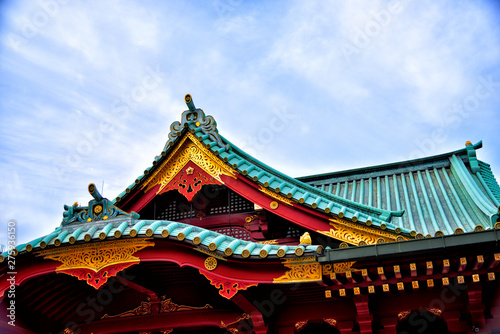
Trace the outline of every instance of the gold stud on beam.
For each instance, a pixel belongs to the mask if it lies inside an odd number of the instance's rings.
[[[412,277],[416,277],[417,275],[417,270],[416,265],[415,263],[411,263],[410,266],[411,275]]]
[[[360,288],[358,287],[354,287],[354,289],[353,290],[355,295],[360,295],[361,293],[360,292]]]
[[[362,269],[362,275],[363,279],[367,282],[371,282],[372,281],[370,277],[369,278],[368,270],[366,269]]]
[[[477,270],[481,268],[484,263],[484,257],[482,255],[478,255],[476,259],[476,263],[474,265],[473,270]]]
[[[443,263],[442,274],[447,274],[449,271],[450,267],[450,263],[449,259],[445,259],[444,261],[443,259]]]
[[[332,294],[331,296],[331,290],[326,290],[325,293],[325,298],[331,298]]]
[[[500,262],[500,253],[496,253],[495,252],[494,257],[493,261],[490,264],[488,268],[493,268],[497,267]]]
[[[448,286],[449,284],[449,279],[448,277],[444,277],[443,276],[442,281],[443,286]]]
[[[461,257],[459,261],[460,265],[459,263],[458,271],[460,272],[464,271],[467,265],[467,259],[465,257]]]
[[[382,267],[377,267],[377,272],[380,278],[380,279],[385,280],[387,279],[384,273],[384,268]]]
[[[477,282],[476,283],[480,281],[480,277],[479,274],[476,274],[472,275],[473,282]]]
[[[402,291],[403,289],[404,291],[404,283],[402,282],[398,282],[397,285],[398,290]]]
[[[412,288],[415,290],[419,288],[419,282],[417,281],[412,281]]]
[[[388,292],[390,291],[389,286],[389,284],[384,284],[382,285],[383,289],[384,292]]]
[[[346,296],[346,290],[344,289],[339,289],[339,295],[342,296]]]
[[[432,275],[433,273],[433,265],[432,261],[427,261],[426,264],[426,275]]]
[[[399,279],[402,277],[401,274],[400,270],[400,266],[398,265],[394,265],[394,273],[396,278]]]
[[[457,276],[457,280],[458,284],[464,284],[465,281],[464,276]]]
[[[495,274],[494,272],[490,272],[489,274],[488,272],[488,280],[490,281],[495,280]]]
[[[368,286],[368,292],[372,294],[373,293],[375,293],[375,287],[373,285],[369,285],[371,286]]]
[[[427,287],[429,288],[433,288],[434,286],[434,280],[432,279],[427,279]]]

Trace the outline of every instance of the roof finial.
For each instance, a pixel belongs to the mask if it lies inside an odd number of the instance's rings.
[[[468,146],[473,144],[469,141],[466,141],[465,146]]]
[[[191,96],[190,94],[186,94],[185,97],[185,101],[190,111],[194,111],[196,109]]]

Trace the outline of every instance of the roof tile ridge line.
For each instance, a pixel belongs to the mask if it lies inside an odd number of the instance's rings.
[[[491,168],[491,165],[483,161],[478,159],[478,160],[483,178],[486,178],[485,181],[488,185],[491,185],[490,188],[491,191],[498,195],[497,199],[500,201],[500,184],[498,183],[496,178]]]
[[[472,192],[470,195],[473,201],[480,210],[488,216],[490,217],[498,213],[498,212],[485,205],[486,199],[482,193],[477,189],[477,185],[471,178],[469,173],[464,170],[465,166],[462,161],[457,158],[455,154],[449,159],[452,163],[451,166],[457,173],[457,177],[467,190]]]
[[[251,156],[232,143],[223,136],[220,137],[230,145],[232,150],[236,151],[247,159],[256,164],[264,168],[269,172],[274,173],[286,179],[290,182],[298,185],[302,187],[315,194],[348,206],[371,212],[388,218],[382,220],[389,222],[392,216],[396,216],[400,217],[404,214],[404,210],[398,211],[392,211],[378,208],[366,205],[351,201],[327,192],[316,188],[310,185],[280,172],[255,158]]]
[[[453,151],[432,156],[414,159],[410,160],[406,160],[384,164],[372,166],[361,167],[357,168],[325,173],[309,175],[296,177],[295,179],[300,179],[298,180],[313,178],[321,178],[330,176],[336,174],[352,172],[361,171],[365,169],[373,169],[377,168],[384,169],[395,166],[402,165],[414,165],[419,164],[426,161],[439,160],[443,159],[448,158],[453,155],[463,155],[467,154],[467,148],[457,150]],[[477,143],[472,145],[474,149],[478,149],[482,148],[482,140]]]
[[[492,191],[488,185],[484,180],[479,170],[477,173],[476,171],[476,175],[488,194],[488,195],[493,202],[496,206],[500,206],[500,203],[496,197],[492,192]]]
[[[490,165],[487,163],[478,159],[478,161],[480,168],[479,172],[476,173],[477,177],[485,188],[489,195],[492,199],[495,205],[500,206],[500,199],[496,197],[493,191],[500,193],[500,187],[494,175]],[[487,178],[491,181],[487,183],[484,177],[489,177]],[[481,166],[485,166],[482,169]],[[483,172],[485,174],[483,178]]]

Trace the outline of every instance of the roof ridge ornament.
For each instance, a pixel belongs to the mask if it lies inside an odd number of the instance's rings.
[[[230,145],[223,142],[217,130],[217,123],[213,117],[205,114],[203,110],[195,107],[192,98],[190,94],[185,94],[185,101],[189,109],[183,112],[181,116],[181,121],[173,122],[170,127],[169,140],[164,147],[164,151],[169,147],[169,143],[174,141],[181,135],[184,128],[189,127],[190,124],[193,124],[200,129],[200,131],[209,138],[217,143],[221,147],[228,150]]]
[[[86,223],[94,221],[106,220],[111,218],[120,217],[129,217],[133,219],[137,219],[141,216],[135,212],[128,213],[115,206],[112,202],[107,199],[102,197],[93,183],[89,183],[88,190],[94,199],[89,202],[88,206],[85,207],[79,206],[77,202],[70,206],[64,205],[63,219],[60,226],[65,226],[70,224],[79,222],[82,223]]]
[[[465,144],[467,151],[468,158],[471,169],[471,171],[475,174],[480,171],[480,167],[479,166],[475,148],[473,144],[469,141],[468,140]]]

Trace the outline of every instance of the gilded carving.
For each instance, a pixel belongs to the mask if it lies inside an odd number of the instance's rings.
[[[39,252],[37,256],[44,256],[44,259],[51,259],[62,263],[62,265],[56,269],[58,271],[67,269],[84,268],[97,272],[110,265],[123,263],[140,262],[139,258],[132,254],[149,246],[154,246],[154,243],[146,239],[127,239],[100,243],[85,244],[64,248],[52,249]]]
[[[264,244],[277,245],[279,244],[277,240],[278,239],[273,239],[271,240],[257,241],[257,243]]]
[[[133,309],[116,315],[110,316],[106,313],[101,319],[120,317],[136,316],[147,315],[152,314],[152,306],[151,299],[152,298],[148,297],[147,301],[142,301],[139,306]]]
[[[204,263],[205,267],[205,268],[211,271],[215,270],[217,266],[217,262],[216,258],[212,257],[208,257],[208,259],[207,257]]]
[[[293,206],[293,201],[284,196],[281,195],[262,186],[261,185],[259,190],[269,196],[277,200],[290,206]],[[275,208],[272,209],[276,209],[278,207],[277,204]]]
[[[186,133],[186,135],[180,142],[176,149],[172,152],[171,156],[160,165],[150,177],[150,178],[143,183],[142,188],[146,192],[160,184],[159,193],[164,190],[176,175],[185,168],[186,164],[191,161],[211,176],[221,184],[225,183],[220,178],[221,174],[236,178],[235,171],[221,162],[206,148],[190,133]]]
[[[217,253],[218,252],[208,250],[200,247],[197,247],[193,249],[195,250],[205,254],[215,258],[221,260],[227,261],[227,259]]]
[[[302,330],[307,326],[308,322],[307,320],[305,321],[300,321],[295,324],[295,329],[297,332]]]
[[[388,242],[396,241],[398,237],[402,237],[408,240],[411,238],[384,231],[361,225],[336,218],[332,218],[330,225],[331,227],[329,231],[322,231],[318,230],[317,232],[330,237],[353,245],[366,244],[377,244],[381,238]]]
[[[86,280],[88,284],[97,289],[107,282],[108,278],[112,277],[122,270],[132,265],[140,262],[140,259],[133,254],[149,246],[154,246],[154,243],[146,239],[127,239],[100,243],[85,244],[69,247],[53,249],[38,252],[36,256],[44,256],[44,259],[54,260],[62,263],[62,265],[55,269],[57,273],[64,273],[76,277],[81,280]]]
[[[304,282],[313,282],[322,280],[322,270],[321,266],[318,262],[308,263],[299,263],[288,262],[283,265],[290,269],[283,275],[277,278],[273,279],[273,283],[281,283]]]
[[[196,307],[183,305],[179,305],[173,302],[171,298],[166,299],[166,296],[162,296],[160,301],[152,302],[150,297],[147,298],[147,301],[142,301],[139,306],[131,310],[123,312],[119,314],[115,315],[110,315],[106,314],[100,319],[110,318],[114,318],[134,316],[138,316],[163,313],[177,312],[181,311],[198,310],[212,309],[213,307],[211,305],[207,304],[201,307]]]
[[[230,299],[240,290],[245,290],[249,287],[256,286],[259,284],[255,283],[249,283],[238,281],[234,281],[230,279],[226,279],[217,277],[216,276],[212,276],[206,273],[200,272],[203,275],[209,280],[211,284],[219,290],[219,294],[225,298]]]
[[[250,315],[245,313],[240,317],[240,318],[233,322],[226,324],[222,321],[221,322],[220,328],[223,328],[229,332],[229,333],[234,334],[238,333],[238,329],[236,328],[232,328],[228,327],[238,323],[242,320],[245,320],[250,319]]]
[[[411,313],[411,310],[406,310],[408,311],[403,311],[399,313],[398,312],[398,317],[399,321],[401,321],[405,320],[407,316]]]
[[[332,279],[332,274],[340,274],[345,273],[349,271],[359,271],[362,269],[352,269],[352,265],[356,262],[354,261],[350,261],[352,262],[347,262],[331,264],[326,264],[322,265],[322,273],[324,276],[328,276]]]
[[[331,318],[324,318],[324,320],[323,318],[324,322],[333,327],[337,327],[336,326],[337,321],[335,319]]]

